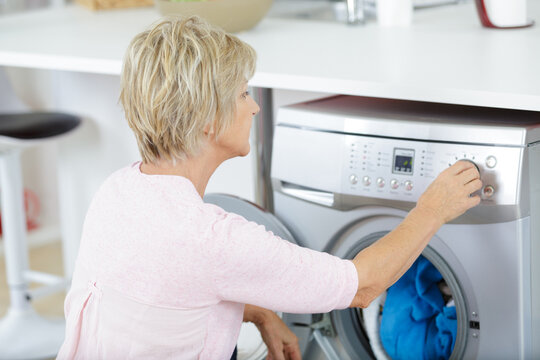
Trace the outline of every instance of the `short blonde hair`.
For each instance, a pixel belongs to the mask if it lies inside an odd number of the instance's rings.
[[[200,151],[205,139],[204,129],[208,126],[213,134],[217,137],[228,128],[234,119],[236,112],[236,102],[241,85],[252,77],[255,70],[256,54],[252,47],[235,37],[195,16],[186,18],[168,17],[154,24],[150,29],[139,34],[132,40],[125,55],[121,79],[121,89],[120,100],[130,127],[134,131],[143,162],[155,163],[162,159],[174,161],[195,155]]]

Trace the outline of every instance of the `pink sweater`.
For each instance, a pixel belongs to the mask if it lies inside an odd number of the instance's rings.
[[[357,274],[352,262],[294,245],[266,231],[263,227],[213,205],[204,203],[191,182],[181,176],[147,175],[140,172],[140,162],[116,172],[107,179],[94,197],[86,218],[72,285],[65,302],[66,338],[57,359],[229,359],[234,349],[242,322],[244,305],[248,303],[277,311],[300,313],[320,313],[348,307],[357,289]]]

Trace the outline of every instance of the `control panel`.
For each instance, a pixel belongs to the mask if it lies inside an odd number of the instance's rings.
[[[473,162],[479,169],[483,186],[479,193],[484,202],[507,205],[516,203],[519,179],[519,166],[521,162],[522,148],[516,147],[504,147],[409,140],[350,135],[333,135],[343,136],[344,146],[342,169],[342,194],[406,201],[416,201],[438,174],[459,160],[467,160]]]

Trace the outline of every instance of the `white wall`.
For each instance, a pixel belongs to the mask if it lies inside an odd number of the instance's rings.
[[[119,89],[119,76],[52,71],[9,68],[8,73],[16,93],[30,109],[51,110],[71,113],[83,117],[83,125],[75,132],[58,143],[58,151],[54,145],[44,146],[26,152],[23,159],[25,185],[35,191],[42,200],[43,210],[42,222],[57,225],[61,216],[61,228],[66,258],[65,263],[66,272],[70,274],[77,251],[84,217],[93,195],[99,186],[109,174],[118,169],[140,159],[135,139],[124,118],[122,110],[118,103]],[[230,193],[253,201],[255,197],[255,158],[251,153],[248,157],[230,160],[219,168],[211,179],[206,192]],[[58,178],[55,164],[58,157]],[[59,186],[60,192],[56,191]]]
[[[17,97],[23,100],[27,108],[37,110],[52,110],[66,112],[81,116],[84,122],[80,129],[61,141],[26,151],[23,157],[24,178],[25,186],[36,192],[42,201],[42,212],[41,223],[45,226],[57,226],[61,223],[62,235],[66,257],[65,265],[66,271],[70,274],[77,251],[84,217],[93,195],[99,186],[109,174],[118,169],[140,159],[135,139],[124,118],[122,110],[118,102],[119,90],[119,76],[38,70],[8,68],[7,71]],[[229,193],[253,201],[255,200],[256,162],[254,137],[252,132],[252,152],[247,157],[232,159],[220,166],[208,184],[207,193],[214,192]],[[277,106],[324,97],[330,94],[274,90],[274,115],[277,111]]]

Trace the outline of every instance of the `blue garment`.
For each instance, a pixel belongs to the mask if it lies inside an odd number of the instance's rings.
[[[456,310],[454,306],[446,307],[441,293],[437,284],[442,279],[442,275],[428,260],[421,256],[403,276],[387,291],[387,295],[383,310],[380,331],[381,340],[387,354],[394,360],[404,359],[417,360],[445,360],[449,358],[454,346],[457,330]]]

